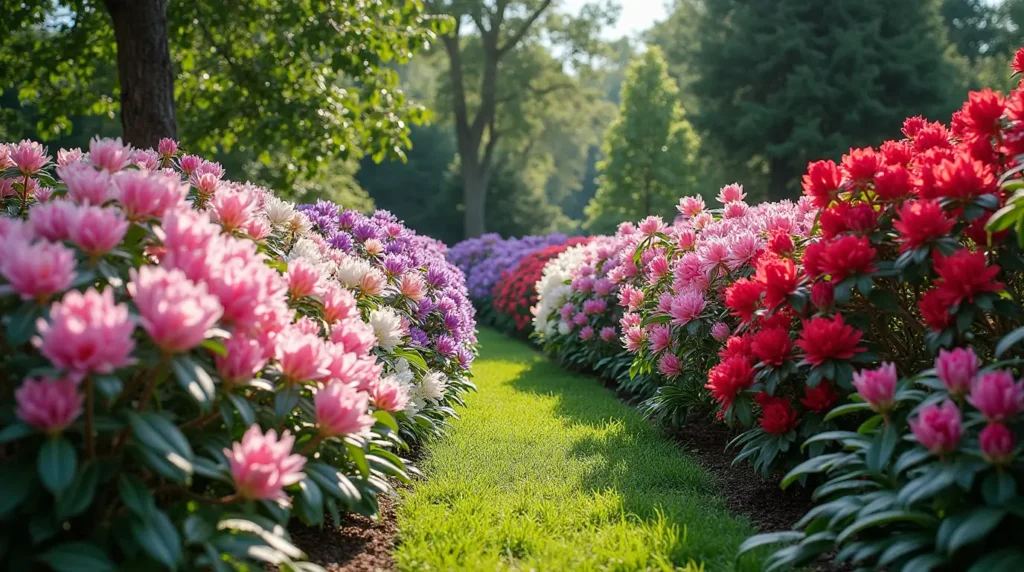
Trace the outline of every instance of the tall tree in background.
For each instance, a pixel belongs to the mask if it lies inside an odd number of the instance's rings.
[[[699,46],[690,63],[697,77],[692,86],[700,104],[696,121],[702,132],[733,155],[763,158],[770,175],[770,193],[775,199],[795,196],[794,182],[809,160],[825,156],[837,157],[852,146],[863,145],[897,134],[904,117],[921,114],[934,118],[948,117],[965,87],[950,56],[939,11],[940,0],[831,0],[827,2],[803,0],[704,0],[697,27]]]
[[[421,0],[366,2],[359,0],[274,0],[179,2],[164,0],[25,0],[0,11],[0,91],[17,90],[22,106],[34,108],[39,135],[48,140],[69,132],[71,116],[97,114],[111,117],[120,112],[126,140],[136,146],[154,146],[160,137],[178,135],[190,150],[210,155],[227,151],[257,158],[268,164],[278,157],[288,158],[273,171],[285,180],[300,178],[338,156],[342,161],[366,153],[377,157],[400,156],[408,141],[408,124],[423,119],[426,109],[408,102],[398,85],[398,73],[389,65],[407,61],[415,51],[446,30],[447,20],[424,15]],[[174,102],[188,113],[175,118]]]
[[[558,12],[555,0],[428,0],[427,5],[435,13],[453,16],[456,24],[452,33],[442,38],[448,58],[450,82],[450,98],[463,190],[465,236],[478,236],[485,231],[487,191],[492,174],[499,142],[505,135],[502,129],[502,105],[513,101],[522,104],[530,97],[545,97],[557,91],[572,91],[574,83],[566,81],[549,82],[555,74],[527,75],[518,82],[502,82],[502,67],[514,53],[542,39],[558,47],[571,59],[590,52],[595,46],[594,34],[615,12],[608,4],[587,6],[578,19]],[[478,80],[478,89],[468,85],[471,77]]]
[[[620,221],[633,221],[652,214],[670,216],[680,195],[701,191],[700,142],[684,115],[675,81],[669,76],[661,50],[652,46],[632,64],[623,87],[620,114],[607,130],[603,151],[605,158],[598,166],[599,176],[597,193],[586,209],[586,227],[593,232],[610,232]]]

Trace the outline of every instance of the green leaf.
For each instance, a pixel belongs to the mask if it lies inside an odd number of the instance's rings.
[[[967,545],[979,541],[992,531],[1002,520],[1006,514],[1006,510],[990,507],[982,507],[972,511],[953,532],[949,544],[949,552],[953,553]]]
[[[386,426],[396,432],[398,432],[399,428],[397,423],[394,418],[389,412],[381,410],[373,412],[373,417]]]
[[[0,431],[0,443],[5,443],[17,440],[35,433],[34,429],[28,425],[20,421],[16,421]]]
[[[784,489],[797,480],[806,475],[820,472],[825,469],[835,460],[845,455],[841,453],[832,453],[834,454],[822,455],[806,460],[799,464],[787,473],[781,482],[780,487]]]
[[[307,523],[313,525],[320,525],[323,521],[323,494],[315,481],[307,476],[307,478],[299,483],[300,493],[297,499],[297,509]]]
[[[207,372],[187,355],[178,355],[171,360],[171,368],[178,383],[199,405],[205,411],[209,411],[215,396],[215,386],[213,380]]]
[[[396,347],[392,352],[395,356],[406,359],[412,367],[422,372],[428,371],[428,365],[421,355],[417,351],[409,350],[400,347]]]
[[[73,445],[62,437],[55,437],[47,440],[40,449],[38,460],[38,471],[42,484],[52,493],[57,496],[70,484],[74,478],[77,465],[77,454]]]
[[[974,563],[968,570],[968,572],[1019,572],[1021,569],[1021,563],[1024,562],[1024,551],[1017,548],[1005,548],[996,552],[985,555]]]
[[[853,535],[866,529],[896,522],[912,522],[924,527],[934,526],[936,519],[933,515],[927,513],[899,510],[892,510],[875,513],[863,519],[859,519],[844,529],[836,539],[836,544],[842,544]]]
[[[176,570],[182,558],[181,540],[177,530],[165,512],[157,510],[144,519],[139,518],[132,528],[133,537],[142,549],[152,558],[172,570]]]
[[[149,517],[156,509],[156,503],[151,491],[137,476],[129,474],[122,474],[118,480],[118,489],[122,500],[129,509],[138,516],[144,519]]]
[[[749,538],[740,545],[737,550],[737,554],[742,554],[763,546],[774,544],[787,543],[793,543],[802,540],[806,537],[805,533],[797,531],[783,531],[756,535]]]
[[[212,353],[222,357],[227,357],[227,351],[223,341],[216,339],[206,339],[200,345]]]
[[[290,414],[295,408],[298,403],[300,395],[299,387],[289,385],[277,392],[274,399],[274,409],[275,415],[279,418],[283,418]]]
[[[198,514],[191,514],[186,519],[184,523],[183,529],[186,541],[191,544],[200,544],[205,542],[211,538],[215,532],[215,527],[209,522]]]
[[[35,472],[30,465],[17,464],[0,469],[0,517],[6,516],[9,512],[26,499],[35,481]]]
[[[36,333],[36,322],[40,315],[40,307],[36,304],[19,304],[17,308],[12,312],[8,313],[4,320],[6,324],[7,337],[6,342],[11,346],[19,346],[27,343],[32,336]]]
[[[842,405],[833,409],[826,415],[824,420],[828,421],[840,416],[862,411],[870,410],[870,405],[863,402],[856,403],[851,403]]]
[[[117,568],[107,555],[96,545],[84,542],[71,542],[55,546],[38,555],[36,559],[50,566],[56,572],[113,572]]]
[[[875,473],[882,473],[889,462],[891,456],[899,439],[899,433],[892,425],[884,427],[882,431],[875,436],[868,448],[865,459],[868,470]]]
[[[123,383],[121,379],[114,375],[105,375],[95,377],[94,382],[96,388],[109,400],[116,399],[121,393],[123,389]]]
[[[164,476],[177,482],[187,481],[194,471],[193,464],[194,454],[187,440],[177,427],[167,419],[155,413],[128,413],[128,418],[138,450],[148,466]]]
[[[996,347],[995,352],[995,357],[999,358],[1017,344],[1024,339],[1024,326],[1015,329],[1001,338]]]
[[[996,471],[989,474],[982,483],[982,493],[986,503],[990,505],[1002,505],[1009,502],[1016,496],[1017,492],[1016,482],[1013,476],[1003,471]]]
[[[308,463],[305,471],[308,477],[318,484],[323,492],[338,499],[346,502],[350,507],[361,500],[360,490],[342,473],[333,467],[321,462]]]
[[[238,413],[243,422],[246,426],[250,426],[256,423],[256,419],[254,411],[247,401],[242,397],[228,392],[227,397]]]
[[[61,520],[83,513],[93,501],[99,478],[99,471],[94,461],[84,464],[68,487],[57,497],[56,508],[57,515]]]

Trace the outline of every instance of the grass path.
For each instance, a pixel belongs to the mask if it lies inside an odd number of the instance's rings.
[[[473,394],[450,435],[429,445],[422,465],[426,478],[404,494],[398,509],[399,537],[395,558],[400,570],[518,570],[559,571],[674,569],[700,562],[708,572],[736,569],[735,548],[752,531],[748,524],[729,515],[709,475],[648,422],[589,377],[567,373],[524,344],[489,330],[481,332],[481,355],[473,366],[480,393]],[[756,563],[743,561],[738,569],[756,570]]]

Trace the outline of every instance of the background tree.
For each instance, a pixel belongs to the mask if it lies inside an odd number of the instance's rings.
[[[487,192],[499,143],[506,135],[502,117],[508,106],[524,104],[534,97],[542,98],[558,91],[571,91],[575,84],[569,81],[548,82],[558,73],[519,73],[515,82],[502,81],[513,71],[551,71],[542,58],[538,60],[536,51],[531,51],[516,65],[504,65],[516,53],[543,40],[549,45],[558,46],[566,60],[578,63],[598,45],[593,33],[616,14],[610,4],[586,6],[578,18],[558,12],[556,0],[428,0],[428,6],[434,13],[450,15],[456,20],[453,31],[441,39],[448,57],[450,95],[449,99],[457,145],[463,190],[465,236],[479,236],[485,229]]]
[[[599,177],[597,193],[586,209],[586,228],[594,232],[610,233],[620,221],[636,221],[652,213],[671,218],[679,196],[701,192],[700,142],[684,115],[675,82],[669,75],[660,49],[652,46],[630,66],[622,92],[622,102],[619,115],[607,130],[603,148],[604,160],[598,164]]]
[[[332,158],[401,156],[408,143],[408,126],[425,118],[426,109],[408,101],[399,87],[398,74],[391,64],[407,62],[418,49],[446,30],[446,20],[424,14],[420,0],[392,2],[277,0],[174,2],[147,0],[29,0],[0,13],[0,28],[6,32],[0,47],[0,89],[16,91],[22,106],[33,107],[39,135],[46,140],[68,133],[72,116],[97,114],[112,117],[120,112],[125,139],[137,146],[154,146],[160,137],[178,135],[190,150],[209,155],[229,153],[269,165],[276,159],[286,161],[267,171],[283,185],[302,173],[313,173]],[[189,112],[175,119],[174,103]]]
[[[897,134],[903,117],[920,114],[935,118],[949,117],[966,88],[950,55],[937,0],[832,0],[826,3],[803,0],[705,0],[697,22],[698,46],[688,63],[697,77],[692,85],[700,106],[695,121],[704,136],[735,157],[761,157],[770,176],[769,189],[774,199],[796,196],[795,180],[811,159],[826,156],[838,157],[851,146],[862,145]]]

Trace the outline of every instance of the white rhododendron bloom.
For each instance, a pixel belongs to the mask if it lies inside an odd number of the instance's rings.
[[[419,387],[419,392],[424,398],[438,400],[444,397],[444,394],[447,388],[447,380],[443,373],[435,371],[429,371],[420,382]]]
[[[562,331],[557,322],[557,312],[566,301],[571,293],[571,288],[566,282],[570,280],[572,270],[581,265],[585,254],[586,245],[578,245],[568,249],[546,264],[541,277],[536,286],[538,300],[533,319],[534,331],[544,335],[553,335],[557,329]]]
[[[264,206],[266,214],[273,225],[283,225],[288,223],[296,213],[294,204],[275,197],[267,197]]]
[[[335,273],[339,281],[347,287],[352,288],[358,287],[362,282],[364,276],[375,270],[370,263],[362,259],[350,256],[346,256],[337,266]]]
[[[378,346],[386,351],[390,351],[398,345],[402,338],[405,332],[402,326],[402,320],[397,311],[390,307],[384,307],[372,312],[369,317],[369,323],[373,329],[378,341]]]

